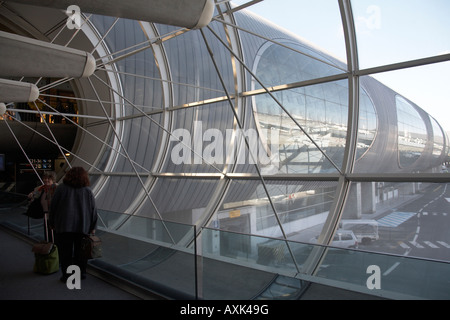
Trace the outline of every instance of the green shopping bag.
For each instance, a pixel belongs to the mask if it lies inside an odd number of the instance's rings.
[[[38,243],[33,246],[34,258],[34,262],[33,271],[37,273],[46,274],[51,274],[57,272],[59,269],[59,261],[58,248],[55,244],[50,242],[44,243]]]
[[[57,246],[53,243],[44,242],[40,243],[34,245],[32,250],[35,256],[35,260],[33,270],[35,273],[46,274],[51,274],[57,272],[59,269],[59,258]]]

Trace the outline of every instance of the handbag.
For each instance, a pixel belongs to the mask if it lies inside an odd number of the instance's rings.
[[[40,219],[44,217],[44,211],[41,204],[41,200],[42,194],[40,197],[33,200],[29,205],[25,214],[27,216],[34,219]]]
[[[97,236],[93,235],[86,235],[82,238],[81,245],[81,250],[84,258],[88,259],[94,259],[102,257],[102,243],[101,239]]]
[[[32,250],[33,253],[43,255],[47,255],[52,251],[54,244],[50,242],[41,242],[33,245]]]

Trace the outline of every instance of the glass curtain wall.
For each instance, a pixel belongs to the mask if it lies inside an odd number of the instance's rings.
[[[339,226],[344,227],[354,220],[359,222],[351,227],[358,237],[364,237],[362,227],[369,229],[370,220],[377,222],[378,236],[360,244],[359,249],[449,262],[449,239],[445,232],[449,225],[447,209],[448,183],[446,164],[448,160],[447,137],[448,126],[443,118],[439,121],[443,106],[450,101],[441,89],[447,75],[450,43],[447,38],[450,31],[450,26],[440,11],[448,9],[448,4],[441,1],[419,2],[396,1],[390,2],[351,1],[352,10],[355,23],[355,40],[357,44],[360,82],[366,88],[375,104],[385,104],[385,109],[378,108],[378,123],[377,138],[365,155],[377,152],[381,146],[376,142],[383,136],[387,136],[385,148],[394,151],[390,157],[386,152],[371,166],[362,158],[356,161],[350,183],[349,196],[343,210]],[[375,81],[379,81],[394,91],[392,92],[379,86]],[[397,272],[395,264],[386,267],[389,271]],[[426,34],[435,34],[432,41]],[[433,22],[427,21],[431,14]]]
[[[422,3],[406,1],[330,1],[265,1],[217,2],[213,21],[200,31],[111,17],[84,14],[85,23],[79,35],[65,28],[49,33],[58,42],[73,38],[73,44],[95,54],[99,70],[87,80],[70,80],[79,101],[80,114],[87,118],[78,125],[77,141],[65,166],[82,165],[89,169],[100,210],[197,226],[198,237],[202,236],[202,228],[223,231],[216,249],[229,258],[244,256],[254,245],[250,237],[232,237],[236,234],[254,235],[259,239],[271,238],[450,261],[450,239],[446,231],[450,225],[450,213],[446,209],[450,195],[447,185],[448,138],[440,114],[425,108],[434,104],[449,105],[443,86],[450,72],[439,77],[431,72],[433,67],[448,71],[450,61],[449,25],[444,13],[449,4],[438,0]],[[415,86],[412,92],[431,91],[431,96],[416,99],[402,84],[406,81]],[[285,25],[271,12],[295,14],[290,25]],[[305,272],[312,273],[321,264],[318,258],[311,265]],[[12,5],[25,17],[31,14],[20,5]],[[317,36],[318,45],[338,45],[322,49],[314,45]],[[425,31],[423,16],[432,18]],[[411,23],[397,23],[400,16]],[[350,234],[350,242],[341,235]],[[432,40],[431,33],[441,40]],[[303,36],[313,36],[309,42]]]

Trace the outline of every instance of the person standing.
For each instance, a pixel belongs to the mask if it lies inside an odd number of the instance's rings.
[[[52,199],[57,187],[56,180],[56,173],[53,171],[45,171],[42,177],[42,181],[44,184],[40,186],[35,188],[33,192],[32,192],[27,196],[30,202],[35,199],[39,199],[44,213],[47,219],[49,218],[49,211],[51,207],[51,203]],[[47,230],[47,226],[44,222],[44,240],[47,234],[48,236]]]
[[[41,204],[45,213],[48,213],[49,211],[52,198],[57,186],[56,181],[56,176],[55,172],[51,171],[45,171],[42,176],[42,180],[44,184],[40,186],[35,188],[28,196],[29,200],[41,198]]]
[[[69,275],[67,275],[67,267],[73,264],[79,266],[81,273],[81,278],[84,279],[86,274],[87,260],[82,254],[81,245],[83,237],[88,234],[94,234],[97,222],[97,210],[94,196],[90,188],[90,183],[87,171],[81,167],[72,167],[66,174],[63,180],[63,183],[58,186],[52,200],[49,221],[50,226],[55,232],[55,241],[58,249],[62,272],[61,282],[66,282]]]

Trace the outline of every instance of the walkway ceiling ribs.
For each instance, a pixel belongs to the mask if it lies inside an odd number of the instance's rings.
[[[176,26],[191,29],[202,28],[209,24],[213,16],[215,5],[213,0],[132,0],[126,1],[114,0],[102,1],[82,0],[40,0],[39,6],[49,7],[59,9],[67,10],[68,7],[74,5],[78,6],[82,12],[131,19]],[[12,2],[22,3],[32,5],[36,5],[36,1],[30,0],[12,0]]]
[[[4,32],[0,32],[0,47],[9,49],[0,51],[0,77],[89,77],[95,70],[95,61],[91,54],[81,51],[57,45]],[[68,15],[72,15],[74,11],[68,11],[70,6],[78,6],[82,12],[111,16],[171,25],[193,29],[201,28],[209,24],[212,18],[215,6],[213,0],[133,0],[125,2],[120,1],[62,0],[43,0],[38,2],[39,6],[65,10]],[[7,81],[1,80],[0,85],[0,101],[7,102],[31,102],[36,100],[39,95],[39,89],[33,84],[24,84],[20,82]],[[14,0],[10,2],[36,5],[36,1],[28,0]],[[18,65],[17,61],[22,61]]]
[[[84,51],[74,49],[1,31],[0,32],[0,47],[8,49],[0,51],[0,77],[73,77],[77,78],[91,76],[95,70],[96,66],[95,60],[91,54]],[[17,81],[5,80],[0,80],[0,101],[5,102],[31,102],[36,100],[39,95],[39,90],[35,85]]]

